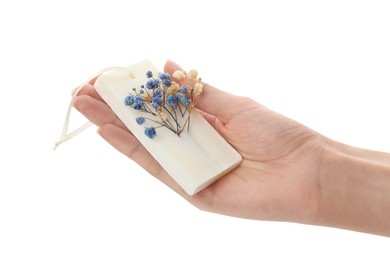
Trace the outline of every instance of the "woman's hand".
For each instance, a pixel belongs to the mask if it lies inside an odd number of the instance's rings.
[[[81,90],[73,102],[73,106],[99,127],[99,134],[116,149],[136,162],[151,174],[174,190],[194,205],[203,210],[244,218],[265,220],[289,221],[309,224],[331,226],[385,235],[390,235],[390,154],[364,150],[347,146],[333,141],[294,121],[270,110],[248,98],[231,95],[206,84],[202,93],[195,106],[206,119],[243,157],[241,164],[211,185],[193,196],[187,195],[162,168],[138,141],[99,96],[93,87],[93,81]],[[166,62],[165,71],[171,74],[181,68],[173,62]],[[180,84],[191,85],[191,79],[184,79]]]
[[[320,136],[315,132],[297,123],[264,107],[252,100],[244,97],[234,96],[210,86],[206,85],[197,103],[197,108],[208,121],[242,156],[243,160],[241,164],[216,182],[194,196],[188,196],[159,165],[103,101],[96,92],[92,86],[85,86],[74,100],[73,105],[90,120],[98,126],[100,135],[118,150],[133,160],[154,176],[176,191],[197,207],[205,210],[233,216],[256,219],[309,222],[315,217],[318,208],[319,190],[317,171],[318,165],[317,157],[321,151]],[[171,74],[181,67],[169,61],[165,67],[165,71]]]

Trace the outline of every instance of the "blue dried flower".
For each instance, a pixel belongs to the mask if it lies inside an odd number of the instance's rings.
[[[139,125],[145,125],[146,120],[150,120],[154,126],[144,128],[145,135],[151,139],[153,139],[157,136],[156,132],[157,128],[166,127],[179,136],[185,128],[189,129],[189,121],[191,110],[195,102],[192,97],[197,97],[198,93],[194,96],[194,90],[186,86],[178,86],[176,82],[171,81],[171,76],[167,73],[158,73],[158,75],[153,75],[153,71],[147,71],[146,74],[147,79],[145,84],[141,85],[139,90],[133,88],[134,93],[128,95],[124,100],[125,105],[141,112],[153,115],[155,118],[151,118],[140,116],[135,118],[135,122]],[[163,113],[164,109],[167,111],[168,115]],[[182,122],[181,118],[185,119],[184,123]],[[181,73],[185,76],[185,71]],[[198,80],[193,77],[195,82]],[[179,109],[180,114],[176,113]]]
[[[186,96],[185,98],[184,105],[187,107],[190,105],[191,101],[189,96]]]
[[[163,85],[165,86],[169,86],[171,82],[170,75],[167,73],[159,73],[159,77],[161,80]]]
[[[185,100],[185,95],[182,93],[179,92],[175,94],[176,99],[177,97],[178,102],[184,104]]]
[[[190,97],[180,92],[177,92],[179,93],[175,93],[177,94],[175,95],[178,100],[178,102],[182,104],[187,107],[189,106],[191,102]]]
[[[156,90],[153,94],[153,97],[157,97],[161,98],[163,95],[160,90]]]
[[[136,96],[134,101],[132,105],[131,105],[134,109],[139,110],[142,108],[143,104],[143,98],[140,96]]]
[[[170,79],[170,75],[167,73],[159,73],[159,78],[162,80],[166,79]]]
[[[128,106],[132,106],[134,104],[135,100],[135,96],[134,95],[130,95],[126,97],[124,101],[125,105]]]
[[[145,118],[143,117],[137,117],[136,120],[137,124],[140,125],[144,124],[145,122]]]
[[[136,110],[140,110],[142,107],[142,105],[137,103],[134,103],[132,107]]]
[[[154,108],[161,107],[162,105],[162,99],[159,97],[154,97],[152,100],[152,105]]]
[[[171,82],[172,81],[168,78],[169,79],[163,79],[162,82],[164,86],[170,86]]]
[[[152,70],[151,72],[149,69],[149,72],[148,70],[146,74],[147,78],[152,78],[153,76]]]
[[[167,101],[169,105],[173,106],[177,104],[178,102],[178,98],[172,95],[170,95],[167,97]]]
[[[144,131],[145,135],[151,139],[152,139],[156,136],[156,132],[154,127],[149,127],[151,128],[145,127],[145,130]]]
[[[146,88],[149,89],[154,89],[159,87],[160,81],[157,79],[153,79],[149,80],[146,84]]]
[[[137,96],[135,100],[136,103],[142,103],[143,101],[143,97],[139,96]]]

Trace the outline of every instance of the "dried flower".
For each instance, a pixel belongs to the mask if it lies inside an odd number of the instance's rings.
[[[172,81],[166,92],[166,94],[175,94],[179,88],[179,86],[176,82]]]
[[[156,96],[157,97],[153,97],[152,102],[152,106],[155,108],[161,107],[162,105],[162,99],[160,97]]]
[[[143,101],[144,101],[142,97],[140,96],[139,96],[130,95],[126,97],[124,102],[126,106],[130,106],[137,110],[139,110],[141,109],[143,105]]]
[[[130,95],[126,97],[124,101],[125,105],[127,106],[131,106],[133,105],[135,100],[135,96],[131,95]]]
[[[160,83],[161,82],[157,79],[150,79],[146,84],[146,88],[149,89],[153,89],[158,88],[158,87]]]
[[[171,82],[170,78],[162,80],[163,85],[165,86],[169,86]]]
[[[139,110],[142,108],[143,104],[143,98],[141,96],[137,96],[132,106],[134,109]]]
[[[159,77],[161,80],[163,85],[167,87],[168,86],[169,86],[171,82],[170,75],[167,73],[159,73]]]
[[[158,77],[162,80],[171,78],[169,77],[171,76],[167,73],[159,73],[158,75],[160,76]]]
[[[167,103],[172,106],[176,105],[178,102],[178,101],[177,97],[173,96],[174,95],[169,95],[167,98]]]
[[[177,94],[175,95],[178,101],[178,103],[180,103],[184,105],[186,107],[188,107],[190,103],[191,103],[190,98],[189,96],[184,94],[180,92],[177,92],[179,93],[175,93]]]
[[[195,69],[191,69],[188,73],[193,79],[196,79],[198,77],[198,73]]]
[[[156,135],[156,132],[154,127],[145,127],[144,134],[145,132],[145,135],[151,139],[154,139]]]
[[[194,95],[198,96],[199,95],[203,92],[203,84],[199,83],[196,83],[194,86],[193,91]]]
[[[163,95],[160,90],[157,89],[153,94],[153,97],[157,97],[161,98]]]
[[[173,77],[179,80],[183,79],[184,77],[185,79],[185,73],[183,71],[177,70],[173,73]]]
[[[141,125],[145,123],[145,118],[143,117],[137,117],[136,119],[136,123],[139,125]]]
[[[152,70],[151,72],[149,69],[149,72],[148,70],[146,74],[147,78],[152,78],[153,76]]]
[[[134,109],[151,115],[151,117],[146,117],[140,116],[135,119],[136,123],[140,125],[146,124],[146,121],[150,122],[152,125],[144,130],[145,135],[152,139],[156,136],[156,128],[163,127],[168,129],[179,136],[183,132],[185,128],[189,129],[191,110],[195,105],[197,97],[202,93],[203,87],[201,83],[196,70],[191,70],[189,73],[193,80],[193,86],[180,86],[175,81],[171,81],[171,76],[167,73],[159,73],[158,78],[154,78],[152,72],[148,71],[146,75],[148,79],[145,85],[141,85],[139,91],[133,89],[134,94],[131,94],[125,97],[124,104]],[[182,71],[175,71],[173,77],[180,80],[186,78],[186,72]]]
[[[141,95],[145,103],[146,102],[150,102],[151,100],[151,98],[149,94],[145,92],[146,93],[144,93]]]

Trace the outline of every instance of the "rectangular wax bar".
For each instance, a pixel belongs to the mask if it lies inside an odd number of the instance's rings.
[[[150,70],[154,75],[158,75],[158,70],[152,62],[147,60],[128,67],[132,77],[129,77],[129,73],[123,70],[111,71],[104,73],[99,77],[94,85],[99,94],[111,108],[119,118],[173,179],[190,195],[193,195],[206,187],[228,172],[235,167],[241,162],[242,158],[214,129],[195,109],[192,109],[189,130],[185,129],[181,134],[180,137],[165,127],[158,128],[157,132],[157,136],[153,139],[148,138],[144,133],[144,127],[137,124],[135,119],[140,116],[147,116],[145,112],[132,109],[124,104],[125,97],[132,93],[133,88],[138,88],[147,82],[146,72]],[[203,98],[200,94],[199,98]]]

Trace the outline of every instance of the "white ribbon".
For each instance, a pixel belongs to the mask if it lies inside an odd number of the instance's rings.
[[[53,148],[53,150],[57,150],[55,149],[61,144],[67,141],[76,136],[93,124],[90,122],[88,122],[83,125],[75,130],[69,133],[68,134],[68,129],[69,125],[71,112],[72,108],[72,102],[74,97],[76,97],[82,88],[87,85],[92,86],[89,82],[93,79],[100,76],[101,75],[108,72],[118,70],[124,70],[129,73],[129,78],[134,78],[134,77],[133,73],[129,71],[130,70],[124,67],[109,67],[97,73],[92,77],[75,89],[73,90],[72,95],[72,99],[69,104],[63,127],[62,132],[59,139],[55,144]]]

